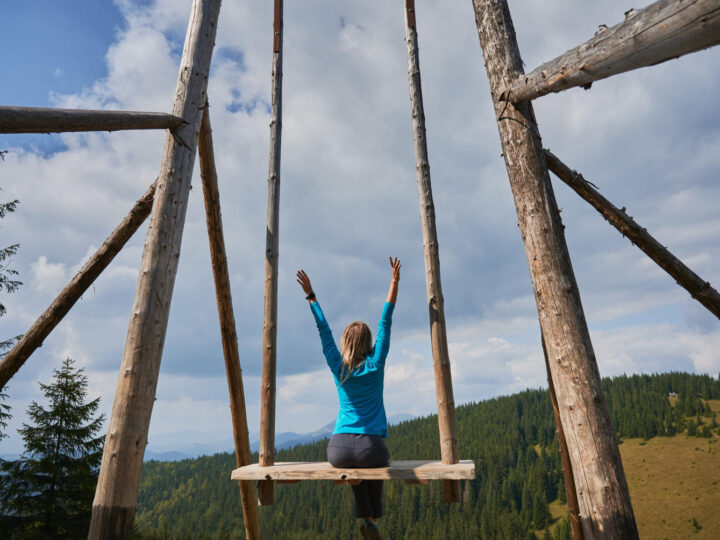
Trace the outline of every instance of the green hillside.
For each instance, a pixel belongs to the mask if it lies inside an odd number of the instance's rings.
[[[427,486],[409,486],[401,482],[386,482],[386,515],[380,526],[387,538],[398,539],[472,538],[501,539],[570,538],[564,505],[564,489],[552,410],[547,390],[530,390],[514,395],[464,405],[456,409],[461,457],[476,460],[476,480],[462,483],[462,504],[453,505],[442,502],[442,485],[436,481]],[[714,407],[720,400],[720,382],[708,376],[674,373],[646,376],[625,376],[603,381],[619,436],[626,440],[621,449],[642,537],[657,538],[710,537],[720,526],[711,509],[720,507],[720,492],[716,485],[720,475],[720,445],[713,444],[720,436]],[[172,463],[148,462],[144,467],[135,523],[137,538],[244,538],[238,487],[228,478],[236,459],[230,453]],[[355,524],[351,489],[328,482],[308,482],[276,486],[276,504],[259,509],[263,537],[288,539],[351,538]],[[391,427],[387,443],[393,459],[439,459],[437,418],[433,415]],[[326,441],[279,452],[278,461],[325,461]]]

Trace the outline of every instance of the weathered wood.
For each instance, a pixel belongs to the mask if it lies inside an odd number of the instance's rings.
[[[143,196],[138,200],[128,214],[72,279],[15,345],[0,362],[0,388],[4,388],[7,383],[60,322],[78,300],[121,250],[150,213],[156,184],[154,182]]]
[[[275,457],[274,439],[275,433],[277,327],[279,232],[280,169],[281,157],[282,103],[282,33],[283,23],[282,16],[283,4],[282,0],[275,0],[274,5],[272,84],[271,96],[272,104],[270,127],[270,139],[268,185],[265,263],[265,276],[261,394],[259,461],[262,466],[273,465]],[[267,482],[258,492],[258,501],[260,505],[272,505],[274,498],[273,483]]]
[[[164,113],[124,111],[62,109],[6,106],[0,106],[0,133],[42,133],[132,130],[161,129],[172,129],[183,125],[184,121],[181,117]]]
[[[237,467],[251,464],[251,455],[241,366],[239,356],[236,329],[222,223],[221,210],[211,126],[209,116],[209,105],[206,104],[202,118],[201,128],[198,141],[198,152],[202,182],[207,226],[221,335],[230,400],[230,406]],[[258,515],[252,482],[248,481],[239,481],[244,518],[246,539],[260,539]]]
[[[559,444],[565,489],[573,540],[584,540],[584,538],[574,477],[566,439],[559,413],[559,409],[556,395],[552,379],[544,336],[541,335],[541,341],[546,368],[549,387],[549,391],[556,425]]]
[[[518,103],[577,86],[588,88],[595,81],[638,68],[655,65],[720,43],[720,0],[660,0],[641,10],[630,9],[626,14],[625,21],[609,29],[603,24],[590,40],[541,65],[530,73],[518,77],[506,86],[501,98]]]
[[[720,295],[717,290],[695,273],[652,236],[626,213],[625,208],[619,209],[603,196],[586,181],[582,175],[571,169],[546,148],[545,155],[548,168],[564,182],[589,203],[613,226],[646,254],[681,285],[695,299],[720,319]]]
[[[426,280],[433,360],[435,376],[442,463],[452,464],[458,462],[458,444],[450,361],[448,349],[441,281],[439,250],[435,219],[426,136],[424,109],[422,94],[414,0],[406,0],[405,19],[405,29],[408,60],[408,74],[415,156],[423,239]],[[444,494],[446,502],[460,502],[460,482],[444,482]]]
[[[463,460],[453,464],[445,464],[440,461],[391,461],[388,467],[359,469],[355,468],[335,468],[328,462],[280,462],[268,467],[262,467],[258,464],[254,464],[233,470],[231,476],[233,480],[369,480],[425,480],[448,479],[456,480],[471,479],[475,478],[475,463],[471,460]]]
[[[90,539],[129,538],[136,506],[140,475],[156,388],[174,283],[176,275],[199,130],[206,99],[207,83],[221,0],[193,0],[172,113],[181,117],[188,123],[167,135],[142,261],[136,296],[131,315],[124,354],[108,429],[94,502],[89,534]]]
[[[518,106],[499,100],[500,92],[522,73],[522,62],[506,0],[474,0],[475,15],[496,114],[499,132],[536,300],[541,328],[546,343],[551,374],[575,479],[584,534],[587,539],[637,538],[638,534],[626,480],[598,370],[574,275],[531,104],[527,102]]]

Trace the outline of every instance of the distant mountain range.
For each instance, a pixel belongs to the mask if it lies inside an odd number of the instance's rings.
[[[194,458],[204,455],[211,455],[215,453],[233,451],[235,442],[230,438],[218,441],[201,443],[195,442],[176,445],[177,450],[161,451],[151,450],[153,441],[145,453],[144,460],[169,461],[177,461]],[[275,439],[276,450],[281,450],[300,445],[307,444],[330,437],[335,425],[334,420],[315,431],[308,433],[284,432],[276,434]],[[406,414],[399,414],[389,417],[388,423],[394,425],[413,419],[414,415]],[[259,435],[251,433],[251,451],[256,452],[259,447]],[[188,440],[203,440],[202,436],[191,432],[181,434]],[[168,446],[161,437],[158,446]],[[173,438],[177,438],[177,434],[173,434]]]

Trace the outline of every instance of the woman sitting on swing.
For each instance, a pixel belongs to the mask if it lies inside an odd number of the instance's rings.
[[[389,462],[389,453],[384,442],[387,432],[387,423],[383,400],[383,386],[385,361],[389,350],[392,315],[396,303],[401,264],[397,258],[390,258],[392,274],[388,295],[382,310],[375,346],[373,345],[371,331],[367,324],[357,321],[350,323],[343,332],[339,351],[329,325],[317,301],[307,274],[301,269],[297,274],[297,280],[306,294],[319,331],[324,355],[335,380],[340,406],[335,428],[327,449],[328,461],[336,468],[365,468],[386,467]],[[363,536],[371,539],[380,538],[376,521],[383,514],[382,501],[383,480],[365,480],[352,486],[356,504],[356,517],[364,519],[361,529]]]

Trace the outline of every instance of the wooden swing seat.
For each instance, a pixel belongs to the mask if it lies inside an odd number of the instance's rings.
[[[232,470],[231,480],[273,480],[282,483],[293,483],[303,480],[332,480],[343,483],[358,480],[404,480],[410,483],[425,483],[431,480],[462,480],[475,478],[475,463],[471,460],[462,460],[456,464],[444,464],[440,461],[391,461],[388,467],[359,469],[360,468],[335,468],[328,462],[280,462],[270,466],[262,467],[255,463]]]

